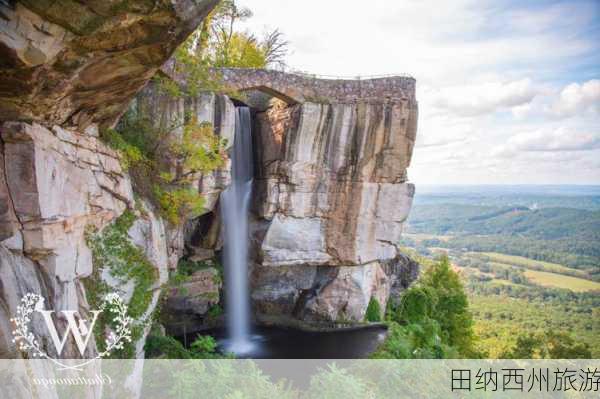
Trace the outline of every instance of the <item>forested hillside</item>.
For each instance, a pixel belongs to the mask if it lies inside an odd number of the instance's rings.
[[[436,246],[473,251],[498,252],[523,256],[534,259],[564,264],[572,267],[589,270],[593,274],[599,274],[596,265],[600,265],[600,211],[593,211],[569,208],[551,208],[531,209],[521,206],[503,207],[457,204],[415,204],[409,220],[409,232],[414,233],[452,236],[447,240],[427,242],[428,246]]]
[[[526,187],[519,191],[519,187],[507,188],[471,187],[469,192],[455,188],[438,189],[422,194],[417,194],[403,243],[423,256],[434,258],[447,253],[455,270],[459,272],[468,294],[470,307],[475,323],[476,347],[491,357],[532,356],[558,356],[542,353],[546,344],[560,342],[570,346],[569,356],[585,355],[585,345],[589,347],[593,356],[598,357],[600,325],[600,211],[594,204],[600,203],[600,196],[595,195],[596,188],[565,187],[562,191],[555,187],[542,189]]]

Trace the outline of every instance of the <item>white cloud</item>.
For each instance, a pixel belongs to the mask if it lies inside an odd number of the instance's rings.
[[[440,108],[445,109],[459,116],[476,116],[495,112],[499,110],[525,105],[531,102],[538,92],[529,78],[520,80],[505,83],[491,82],[474,85],[449,87],[440,90],[433,101],[434,106]]]
[[[557,182],[600,183],[600,164],[591,160],[600,150],[581,151],[586,148],[597,148],[596,139],[600,122],[597,65],[600,43],[597,39],[600,4],[595,0],[558,0],[541,4],[526,2],[495,2],[488,0],[399,0],[395,1],[371,0],[367,6],[360,0],[306,0],[301,2],[276,0],[239,0],[240,4],[249,6],[256,15],[245,24],[258,33],[266,26],[281,28],[291,42],[293,53],[289,58],[290,67],[315,73],[347,76],[406,73],[416,77],[419,114],[417,141],[409,174],[416,184],[450,182],[471,183],[514,182],[553,183]],[[560,165],[562,175],[557,175],[554,165]]]
[[[466,121],[460,120],[443,115],[434,115],[423,112],[423,117],[420,123],[416,144],[417,148],[440,147],[460,143],[464,143],[475,134],[474,128],[472,124]]]
[[[600,133],[580,132],[576,132],[568,128],[561,127],[553,130],[543,129],[539,129],[535,131],[517,134],[509,138],[506,144],[495,148],[491,152],[492,156],[511,158],[521,152],[561,152],[584,151],[600,148]]]
[[[534,116],[538,116],[556,119],[560,119],[569,118],[575,116],[595,116],[600,115],[600,79],[593,79],[582,83],[571,83],[561,89],[545,89],[539,92],[535,100],[529,103],[518,106],[512,108],[512,112],[515,117],[519,119],[524,119]]]
[[[557,116],[571,116],[588,112],[600,112],[600,80],[594,79],[581,84],[573,83],[567,86],[561,91],[559,99],[552,106],[551,111]]]

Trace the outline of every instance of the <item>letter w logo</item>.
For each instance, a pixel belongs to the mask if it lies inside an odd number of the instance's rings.
[[[68,323],[62,338],[59,338],[56,327],[51,316],[54,311],[48,310],[38,310],[42,315],[47,326],[56,349],[59,356],[64,348],[65,344],[70,333],[72,333],[81,356],[83,357],[98,316],[101,311],[97,310],[90,312],[94,315],[90,326],[86,327],[84,322],[81,318],[78,326],[74,316],[77,311],[65,310],[62,311]]]

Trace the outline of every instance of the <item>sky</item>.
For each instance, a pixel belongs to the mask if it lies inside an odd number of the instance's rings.
[[[289,68],[313,73],[346,76],[390,74],[408,74],[416,78],[419,113],[417,140],[408,174],[412,182],[424,184],[600,184],[600,0],[534,1],[440,0],[302,0],[238,0],[238,4],[250,8],[255,15],[244,23],[244,28],[259,34],[269,29],[279,28],[290,42]]]

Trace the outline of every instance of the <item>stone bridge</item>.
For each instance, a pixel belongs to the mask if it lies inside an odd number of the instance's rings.
[[[347,103],[359,100],[364,101],[406,101],[415,99],[415,79],[407,76],[391,76],[378,78],[360,79],[327,79],[307,74],[292,73],[263,69],[231,68],[221,68],[219,72],[226,88],[239,91],[252,90],[258,90],[291,103],[316,102],[320,103],[324,102]]]

